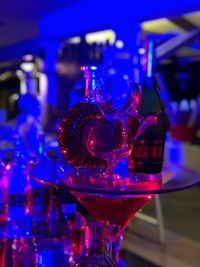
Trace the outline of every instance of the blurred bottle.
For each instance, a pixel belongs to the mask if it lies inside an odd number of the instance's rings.
[[[189,103],[187,99],[183,99],[180,101],[179,110],[181,112],[189,112],[190,108]]]
[[[85,244],[86,250],[85,254],[80,257],[77,261],[74,266],[77,267],[87,267],[85,266],[92,267],[100,266],[113,267],[118,266],[118,265],[115,260],[110,257],[107,252],[106,234],[106,230],[105,226],[98,222],[94,222],[92,223],[91,223],[86,226],[85,235]]]
[[[66,205],[62,205],[62,213],[61,217],[59,221],[59,235],[61,239],[63,251],[65,259],[65,262],[69,264],[65,266],[73,266],[74,263],[78,258],[81,254],[83,250],[84,231],[86,223],[85,219],[80,213],[76,211],[76,204],[64,204]]]
[[[20,139],[19,135],[15,135],[15,155],[14,160],[11,161],[6,165],[4,175],[7,182],[7,204],[6,208],[7,212],[7,218],[8,222],[13,222],[13,228],[22,227],[24,218],[28,212],[28,201],[27,197],[28,185],[27,179],[28,175],[28,170],[27,166],[28,162],[23,155],[23,151],[21,139]],[[15,227],[14,226],[15,223]]]
[[[51,204],[51,198],[52,192],[51,187],[49,187],[37,181],[29,176],[29,183],[30,187],[29,194],[29,211],[32,216],[33,231],[36,237],[41,237],[47,234],[48,230],[48,225],[47,218],[50,212]],[[44,134],[42,132],[38,132],[36,138],[37,142],[37,146],[35,147],[35,151],[33,151],[32,156],[31,162],[29,165],[29,171],[33,165],[37,165],[44,166],[49,163],[49,159],[45,152],[44,138]]]
[[[103,101],[101,96],[99,71],[98,67],[94,65],[95,66],[85,66],[82,68],[84,73],[85,83],[85,93],[84,100],[75,105],[68,110],[64,116],[58,131],[58,142],[62,153],[67,163],[74,167],[78,168],[82,167],[85,168],[101,168],[106,166],[106,161],[102,160],[91,155],[86,147],[83,142],[83,138],[82,134],[86,125],[96,117],[96,115],[100,115],[101,112],[98,106],[98,103]]]
[[[140,101],[138,105],[138,112],[140,116],[146,117],[149,115],[154,115],[159,114],[158,118],[158,122],[154,125],[150,127],[141,135],[137,139],[134,143],[133,151],[129,157],[128,162],[128,167],[130,171],[142,173],[159,173],[162,169],[164,150],[166,130],[166,117],[163,105],[160,97],[157,83],[153,75],[154,46],[152,39],[149,39],[148,42],[147,65],[147,74],[143,81],[142,86],[142,93]],[[132,131],[134,132],[136,131],[138,124],[137,120],[135,120],[131,123]]]

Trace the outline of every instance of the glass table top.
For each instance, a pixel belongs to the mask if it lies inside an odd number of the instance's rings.
[[[113,195],[139,195],[158,194],[182,190],[200,184],[200,173],[189,168],[171,162],[170,165],[164,165],[162,173],[156,174],[146,174],[136,173],[128,171],[127,161],[123,160],[115,166],[114,171],[121,177],[118,179],[105,179],[100,171],[84,169],[73,169],[62,160],[49,160],[43,163],[43,162],[37,165],[32,165],[30,173],[33,178],[44,184],[57,187],[69,191]]]

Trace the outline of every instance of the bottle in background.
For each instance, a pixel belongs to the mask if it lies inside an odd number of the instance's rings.
[[[28,175],[28,170],[27,166],[28,162],[23,155],[22,144],[19,135],[15,135],[15,155],[14,160],[11,161],[6,165],[4,175],[7,182],[7,221],[12,222],[12,226],[9,230],[12,231],[12,227],[14,232],[18,228],[22,228],[23,226],[24,218],[28,212],[28,201],[27,197],[28,185],[27,179]]]
[[[154,48],[154,44],[151,38],[148,40],[147,63],[146,76],[143,81],[141,88],[142,88],[142,93],[140,101],[137,108],[139,113],[142,117],[146,117],[149,115],[159,114],[158,117],[158,121],[156,125],[152,125],[139,136],[134,143],[133,150],[131,154],[128,159],[128,167],[130,171],[142,173],[158,173],[162,170],[164,150],[166,130],[166,117],[163,105],[161,99],[159,95],[159,91],[157,83],[153,74]],[[130,127],[131,127],[134,134],[139,124],[136,118],[129,118]]]
[[[35,180],[29,176],[29,184],[30,188],[29,193],[29,202],[28,200],[30,213],[32,216],[33,231],[35,235],[35,236],[40,237],[44,236],[47,232],[48,228],[47,222],[47,218],[50,212],[51,206],[51,198],[52,192],[51,187],[49,187]],[[35,147],[35,151],[32,155],[32,157],[31,162],[35,165],[42,165],[49,164],[49,159],[45,152],[45,148],[44,135],[42,132],[38,132],[36,138],[37,142],[37,146]],[[32,164],[29,164],[29,171],[31,168]]]

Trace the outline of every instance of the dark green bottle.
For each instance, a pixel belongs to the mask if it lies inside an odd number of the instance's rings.
[[[161,99],[159,93],[158,85],[155,78],[152,74],[153,72],[154,45],[152,39],[149,39],[148,43],[147,64],[147,72],[142,84],[142,95],[138,107],[138,111],[139,115],[145,117],[148,115],[158,114],[158,121],[156,125],[152,125],[145,131],[140,135],[134,143],[133,150],[130,156],[129,155],[128,166],[129,170],[132,171],[142,173],[157,173],[161,172],[163,163],[164,152],[166,131],[166,116],[163,104]],[[132,121],[131,127],[134,132],[138,122]],[[131,123],[131,117],[130,120]]]

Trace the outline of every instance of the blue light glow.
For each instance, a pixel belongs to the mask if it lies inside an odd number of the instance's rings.
[[[97,67],[93,65],[94,66],[90,66],[90,69],[93,70],[97,70]]]

